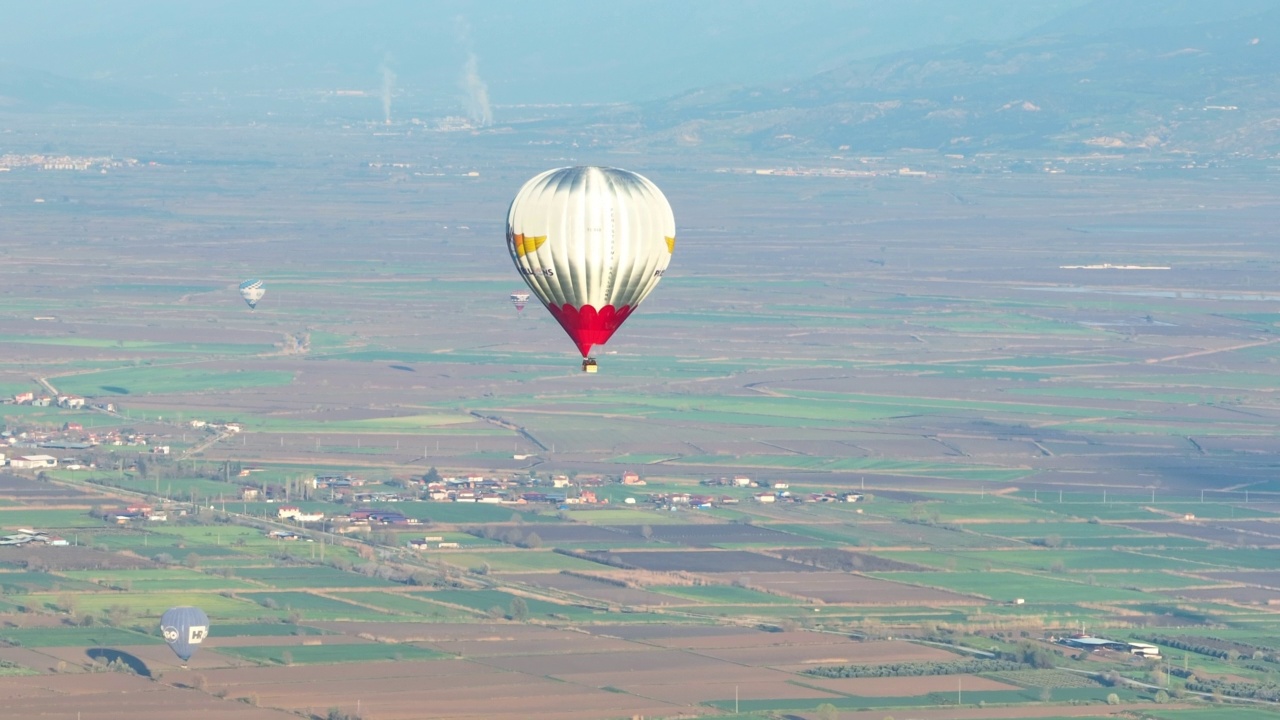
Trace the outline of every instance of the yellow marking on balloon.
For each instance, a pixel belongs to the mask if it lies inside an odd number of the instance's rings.
[[[665,239],[668,249],[669,254],[673,254],[676,240],[675,237],[665,237]]]
[[[526,254],[534,252],[547,240],[547,236],[528,236],[518,233],[513,236],[513,243],[517,257],[524,257]]]

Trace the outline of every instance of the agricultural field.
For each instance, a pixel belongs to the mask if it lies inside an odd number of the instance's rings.
[[[621,717],[823,718],[844,715],[938,718],[1103,716],[1183,720],[1280,715],[1244,702],[1269,698],[1279,668],[1280,485],[1275,476],[1274,298],[1233,292],[1248,274],[1273,271],[1273,204],[1252,184],[1150,176],[1144,188],[1106,173],[950,173],[940,159],[929,177],[807,178],[712,172],[740,161],[666,149],[651,158],[673,198],[705,198],[680,208],[682,249],[667,281],[599,355],[600,373],[585,376],[554,320],[535,305],[517,314],[500,224],[513,186],[567,151],[522,125],[500,133],[374,132],[354,121],[293,124],[259,117],[248,135],[227,123],[202,124],[199,143],[132,175],[5,174],[11,197],[71,198],[74,202],[6,202],[5,310],[0,311],[0,391],[84,396],[86,408],[0,404],[8,457],[49,453],[59,466],[0,474],[0,534],[26,544],[0,545],[0,695],[14,716],[70,720],[76,698],[108,720],[170,718],[181,704],[211,720],[348,717],[612,720]],[[210,639],[185,666],[163,643],[158,616],[188,604],[210,615]],[[85,144],[124,151],[173,139],[165,120],[145,130],[105,122],[81,123]],[[1077,651],[1053,640],[1080,633],[1160,645],[1168,668],[1119,650]],[[1062,264],[1115,261],[1169,265],[1161,274],[1065,270]],[[233,290],[241,278],[266,273],[272,291],[250,312]],[[934,162],[925,151],[881,159],[890,170]],[[807,671],[829,665],[882,675],[821,678]],[[45,123],[5,136],[51,143]],[[326,150],[297,161],[298,142]],[[1082,237],[1116,254],[1095,259]],[[388,175],[388,159],[416,169]]]

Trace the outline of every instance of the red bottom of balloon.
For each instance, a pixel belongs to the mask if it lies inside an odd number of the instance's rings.
[[[599,310],[587,304],[578,309],[566,304],[561,306],[549,305],[548,309],[578,347],[583,357],[588,357],[592,346],[604,344],[626,319],[632,310],[629,305],[616,309],[610,304]]]

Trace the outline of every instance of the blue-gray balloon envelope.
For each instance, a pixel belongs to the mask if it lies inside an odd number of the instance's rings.
[[[251,309],[256,309],[256,305],[262,298],[265,294],[266,290],[261,279],[250,279],[241,283],[239,287],[239,291],[242,297]]]
[[[198,608],[190,606],[181,606],[168,609],[161,618],[161,628],[164,639],[183,662],[187,662],[208,635],[209,629],[209,620],[206,614]]]

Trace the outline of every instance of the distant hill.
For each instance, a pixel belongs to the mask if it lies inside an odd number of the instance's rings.
[[[1280,9],[1269,1],[1227,0],[1223,3],[1129,0],[1124,3],[1096,2],[1074,10],[1015,41],[998,44],[968,44],[909,51],[851,63],[793,82],[750,87],[705,89],[633,108],[643,130],[637,142],[740,145],[759,151],[786,150],[881,152],[901,148],[929,148],[953,152],[1004,151],[1082,152],[1093,148],[1113,151],[1273,154],[1280,148]]]
[[[0,112],[8,111],[37,112],[72,109],[110,110],[115,111],[163,108],[172,105],[172,100],[162,95],[105,82],[67,78],[54,74],[6,64],[0,64]]]

